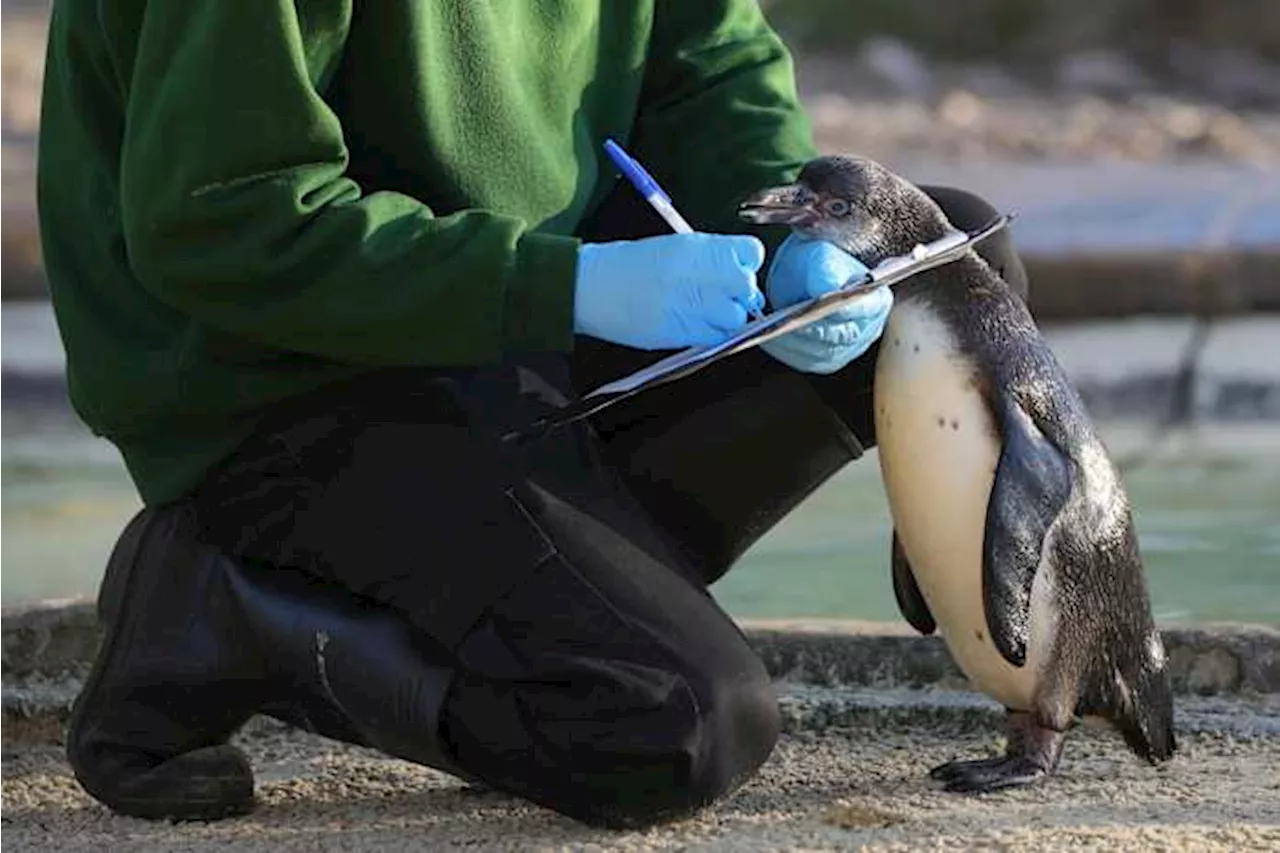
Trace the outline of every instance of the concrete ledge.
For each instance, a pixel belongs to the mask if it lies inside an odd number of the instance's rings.
[[[1220,251],[1081,251],[1072,253],[1029,250],[1021,252],[1031,282],[1030,305],[1038,320],[1069,321],[1149,315],[1176,316],[1180,315],[1237,316],[1251,313],[1280,311],[1280,249],[1263,247]]]
[[[954,736],[973,730],[1001,731],[1006,714],[1005,709],[989,697],[973,692],[932,688],[835,688],[780,681],[778,691],[783,730],[790,734],[877,730],[888,727],[925,726],[936,733]],[[1179,732],[1211,732],[1245,738],[1280,736],[1280,696],[1273,694],[1259,697],[1227,696],[1202,697],[1182,694],[1175,699],[1175,725]]]
[[[36,675],[15,679],[5,678],[3,687],[2,716],[6,741],[23,739],[31,729],[46,735],[51,729],[56,732],[69,718],[75,700],[81,691],[86,673],[66,673],[51,677]]]
[[[967,681],[955,666],[940,638],[917,636],[903,623],[808,621],[749,621],[742,623],[752,648],[760,655],[772,677],[782,682],[826,688],[968,690]],[[86,602],[55,602],[44,606],[7,611],[3,617],[3,711],[6,722],[45,717],[64,719],[101,641],[101,634],[92,605]],[[1218,624],[1163,629],[1176,692],[1199,696],[1280,694],[1280,629],[1266,626]]]
[[[995,702],[971,688],[937,637],[921,637],[902,622],[744,621],[747,639],[777,682],[784,729],[792,734],[919,724],[946,733],[999,728],[1004,712]],[[18,744],[58,744],[102,636],[92,606],[88,602],[56,603],[27,610],[0,612],[0,742]],[[1178,704],[1179,730],[1231,731],[1240,736],[1280,736],[1280,629],[1247,625],[1208,625],[1164,630]],[[247,732],[281,725],[267,717],[255,717]]]
[[[6,683],[11,677],[54,676],[87,668],[92,661],[101,640],[101,633],[93,604],[89,602],[51,602],[44,605],[26,608],[6,609],[2,622],[3,647],[2,670]]]
[[[759,625],[748,622],[744,626],[751,644],[774,678],[805,684],[836,687],[935,687],[967,689],[967,681],[952,661],[941,639],[905,633],[896,624],[889,632],[875,623],[846,624],[838,622],[766,623]],[[1280,630],[1269,626],[1212,624],[1200,626],[1167,627],[1162,630],[1175,692],[1200,695],[1280,693]]]
[[[776,683],[783,732],[793,735],[925,725],[935,733],[956,736],[976,730],[1000,731],[1006,714],[1002,706],[979,692],[936,687],[830,687],[780,680]],[[33,677],[5,687],[3,709],[5,746],[27,743],[61,743],[64,726],[84,680],[78,675],[66,675],[54,678]],[[1228,733],[1237,737],[1280,737],[1280,693],[1256,696],[1240,695],[1201,696],[1181,694],[1175,700],[1178,731]],[[269,716],[255,715],[240,729],[239,738],[270,737],[294,728]]]

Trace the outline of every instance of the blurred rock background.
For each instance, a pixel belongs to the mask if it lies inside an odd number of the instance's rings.
[[[919,0],[871,0],[854,3],[837,0],[767,0],[761,4],[798,54],[802,83],[822,139],[829,145],[852,147],[876,158],[908,153],[950,158],[993,158],[1017,160],[1223,160],[1275,167],[1280,155],[1280,4],[1267,0],[1221,3],[1208,0],[973,0],[945,4]]]
[[[799,82],[823,150],[857,152],[886,162],[916,180],[960,183],[1027,213],[1018,226],[1036,276],[1034,306],[1042,318],[1125,315],[1139,309],[1183,311],[1189,309],[1185,271],[1151,256],[1136,270],[1129,249],[1154,239],[1165,252],[1222,252],[1247,242],[1249,255],[1233,254],[1222,292],[1194,298],[1225,310],[1280,309],[1278,288],[1258,265],[1280,264],[1280,199],[1258,198],[1260,181],[1276,182],[1280,159],[1280,3],[1275,0],[1077,0],[966,0],[944,4],[926,0],[761,0],[761,6],[796,53]],[[34,151],[49,0],[3,0],[3,296],[9,299],[44,294],[34,216]],[[1105,255],[1105,269],[1091,268],[1092,289],[1075,286],[1085,247],[1091,260]],[[1059,256],[1069,250],[1080,261],[1064,271]],[[1171,276],[1183,282],[1171,295],[1159,281]]]
[[[0,47],[0,137],[3,143],[2,156],[3,180],[0,191],[3,213],[0,229],[0,285],[5,298],[43,292],[44,286],[39,264],[40,255],[37,229],[34,220],[34,147],[39,127],[39,106],[49,2],[37,0],[3,0],[0,10],[3,43]]]

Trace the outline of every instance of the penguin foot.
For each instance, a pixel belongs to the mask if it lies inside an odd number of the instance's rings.
[[[933,779],[945,782],[944,790],[952,792],[966,792],[979,793],[1032,784],[1052,774],[1058,765],[1065,737],[1063,732],[1037,722],[1035,717],[1029,713],[1010,711],[1007,720],[1008,745],[1004,756],[994,758],[949,762],[933,768],[929,773]]]
[[[1030,785],[1049,775],[1050,771],[1034,759],[1023,755],[967,761],[953,761],[934,768],[929,772],[932,778],[946,782],[943,789],[949,792],[982,793],[1013,787]]]

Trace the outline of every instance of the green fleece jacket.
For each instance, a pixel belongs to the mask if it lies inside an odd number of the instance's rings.
[[[570,351],[578,228],[618,180],[600,145],[614,136],[648,167],[696,229],[744,232],[734,210],[746,193],[793,177],[815,151],[808,122],[796,99],[791,58],[752,0],[607,0],[376,0],[55,0],[49,39],[39,151],[39,208],[45,263],[68,363],[69,393],[82,420],[118,446],[143,499],[149,506],[182,497],[251,430],[265,405],[379,366],[476,366],[532,351]]]

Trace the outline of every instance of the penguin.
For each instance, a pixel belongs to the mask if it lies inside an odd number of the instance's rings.
[[[1154,765],[1172,758],[1176,749],[1171,690],[1162,640],[1155,625],[1131,508],[1122,481],[1077,392],[1041,335],[1025,303],[977,253],[971,250],[957,260],[901,282],[876,354],[873,405],[880,469],[894,528],[889,550],[894,594],[904,618],[922,635],[940,634],[953,659],[972,685],[1006,708],[1007,747],[1000,757],[943,763],[929,772],[951,792],[985,792],[1036,783],[1056,772],[1068,730],[1081,721],[1113,726],[1135,754]],[[870,266],[954,231],[942,210],[923,190],[873,160],[851,156],[822,156],[807,163],[794,184],[765,189],[744,201],[738,213],[747,223],[787,225],[806,238],[830,241]]]

